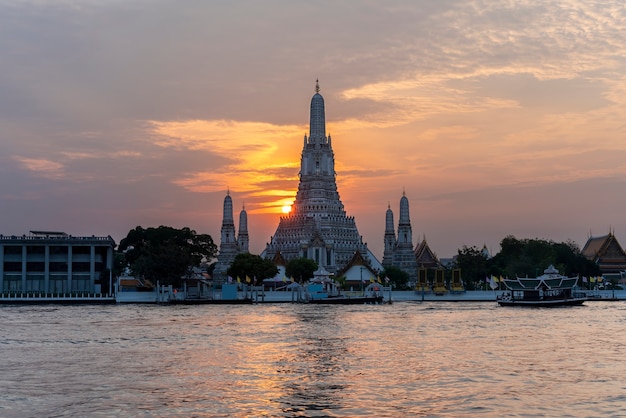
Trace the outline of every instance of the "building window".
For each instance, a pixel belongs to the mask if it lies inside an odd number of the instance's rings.
[[[27,246],[27,252],[29,255],[32,254],[38,254],[42,255],[45,254],[45,247],[43,246]]]
[[[50,246],[50,254],[51,256],[56,255],[67,255],[68,253],[68,247],[66,246]]]
[[[27,262],[27,271],[30,272],[44,272],[45,270],[45,263],[43,262]]]
[[[4,262],[4,272],[21,272],[22,270],[22,263],[20,262]]]
[[[66,262],[50,262],[49,265],[49,271],[52,272],[67,272],[68,263]]]
[[[22,247],[20,246],[5,246],[4,249],[4,254],[7,255],[21,255],[22,253]]]
[[[77,273],[86,273],[90,272],[90,263],[88,262],[73,262],[72,265],[72,272]]]
[[[87,246],[73,246],[72,249],[72,254],[75,255],[90,255],[91,253],[91,247]]]

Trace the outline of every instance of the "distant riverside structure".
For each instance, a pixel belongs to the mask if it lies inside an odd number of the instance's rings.
[[[238,254],[249,252],[249,239],[247,221],[247,213],[244,206],[240,212],[239,223],[239,235],[236,237],[236,233],[233,215],[233,203],[230,195],[230,191],[227,191],[227,195],[224,199],[220,246],[216,264],[213,273],[213,277],[218,280],[225,280],[227,277],[227,271]]]
[[[394,219],[393,212],[389,204],[386,212],[385,221],[383,267],[394,267],[404,271],[409,275],[409,282],[411,286],[416,283],[418,275],[419,268],[434,269],[442,268],[441,263],[428,245],[425,236],[417,246],[413,247],[412,229],[410,219],[409,202],[404,191],[400,201],[400,214],[397,231],[397,236],[394,227]]]
[[[328,272],[334,274],[345,268],[358,252],[367,265],[376,270],[382,270],[382,266],[363,241],[359,233],[353,216],[348,216],[340,199],[337,189],[334,154],[330,135],[326,135],[324,99],[321,94],[318,81],[310,105],[310,127],[309,136],[304,135],[303,148],[301,156],[300,180],[295,200],[289,213],[281,217],[276,231],[260,256],[275,260],[278,254],[287,262],[292,259],[300,257],[311,259]]]
[[[626,253],[619,243],[612,231],[606,235],[594,237],[590,236],[589,237],[581,252],[586,258],[596,263],[603,274],[626,272]]]
[[[30,231],[30,235],[14,236],[0,235],[0,288],[3,293],[59,293],[80,292],[96,294],[101,293],[103,288],[111,290],[108,278],[101,278],[101,274],[108,269],[112,270],[115,244],[111,237],[74,237],[63,232],[45,231]]]

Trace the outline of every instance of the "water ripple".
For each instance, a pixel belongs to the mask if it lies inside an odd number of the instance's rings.
[[[377,306],[313,306],[288,304],[241,306],[139,306],[133,305],[49,307],[1,306],[3,320],[0,326],[0,417],[128,416],[133,417],[219,417],[450,416],[618,416],[626,414],[625,349],[621,336],[626,319],[623,303],[591,302],[581,309],[523,310],[499,308],[494,303],[399,303]]]

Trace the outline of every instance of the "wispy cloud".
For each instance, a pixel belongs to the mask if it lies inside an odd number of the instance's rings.
[[[228,121],[221,120],[215,121],[192,120],[188,121],[162,122],[152,121],[153,131],[156,135],[155,144],[165,148],[181,148],[220,155],[226,159],[227,164],[189,173],[182,173],[178,178],[172,179],[173,183],[194,192],[207,192],[223,190],[228,186],[250,196],[269,195],[285,195],[284,191],[268,189],[269,185],[292,189],[299,165],[293,161],[298,149],[294,144],[294,133],[304,130],[303,126],[282,126],[265,123]]]
[[[15,156],[14,159],[19,162],[22,166],[36,175],[39,176],[51,179],[60,179],[64,177],[64,165],[57,162],[44,159],[37,159]]]

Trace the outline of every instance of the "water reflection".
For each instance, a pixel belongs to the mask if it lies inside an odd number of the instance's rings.
[[[512,310],[485,303],[462,304],[407,303],[379,306],[330,306],[286,305],[174,307],[126,306],[94,307],[2,307],[3,320],[0,324],[0,416],[157,416],[161,417],[334,416],[465,416],[477,414],[492,416],[615,416],[626,415],[626,399],[624,382],[626,346],[621,336],[626,322],[626,303],[594,302],[583,308],[543,310]]]
[[[316,309],[308,307],[298,307],[293,313],[298,322],[294,327],[298,341],[294,349],[279,365],[278,372],[285,375],[284,394],[275,400],[281,404],[281,409],[286,416],[308,411],[327,411],[342,408],[342,396],[346,387],[341,381],[341,377],[344,373],[346,346],[343,338],[337,337],[339,325],[337,315],[337,310],[332,307],[324,307]]]

